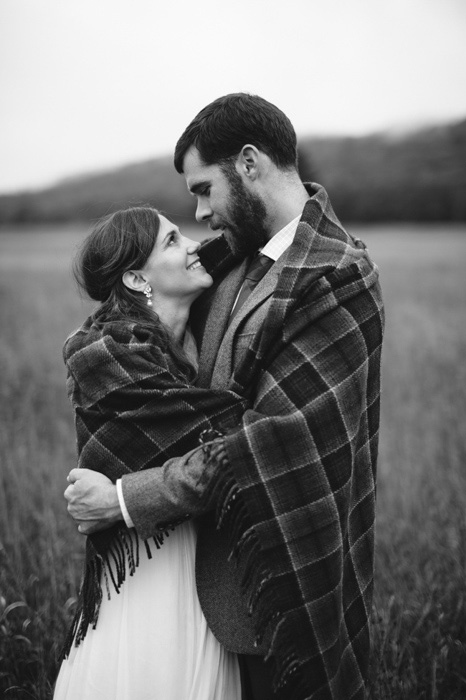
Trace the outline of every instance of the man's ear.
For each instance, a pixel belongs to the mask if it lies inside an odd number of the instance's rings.
[[[250,144],[246,144],[242,148],[237,160],[237,166],[243,175],[251,180],[255,180],[259,175],[261,160],[261,153],[256,147]]]
[[[131,290],[139,292],[143,292],[144,287],[146,286],[148,282],[147,278],[141,271],[135,270],[128,270],[123,274],[122,279],[125,286]]]

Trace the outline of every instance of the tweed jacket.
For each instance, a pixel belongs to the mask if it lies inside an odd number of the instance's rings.
[[[225,277],[193,313],[193,329],[200,342],[200,382],[220,388],[225,386],[250,400],[252,408],[245,412],[240,427],[228,433],[222,458],[207,462],[205,507],[217,505],[216,520],[241,573],[240,593],[248,603],[256,641],[266,638],[266,650],[276,664],[276,684],[286,690],[286,698],[362,699],[369,654],[369,627],[373,582],[375,487],[379,421],[380,359],[383,328],[383,309],[377,271],[363,244],[352,239],[342,228],[322,187],[313,184],[292,246],[272,267],[226,331],[229,312],[244,272],[244,264]],[[137,530],[150,534],[150,523],[182,506],[169,499],[170,479],[154,482],[154,510],[150,511],[150,483],[146,481],[146,507],[139,507],[136,474],[123,478],[123,493]],[[210,626],[222,641],[204,589],[212,591],[201,561],[209,560],[211,580],[223,581],[221,570],[228,570],[226,561],[209,559],[209,537],[218,550],[217,534],[208,515],[200,530],[198,548],[198,593]],[[225,628],[237,626],[235,617],[225,620],[225,607],[217,616]],[[202,469],[202,461],[190,455],[191,467]],[[178,481],[177,499],[183,495]]]

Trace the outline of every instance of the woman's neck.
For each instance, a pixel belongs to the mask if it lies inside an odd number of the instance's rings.
[[[180,342],[183,340],[190,310],[190,303],[180,304],[180,300],[172,301],[173,300],[157,301],[155,299],[152,308],[159,317],[161,322],[170,329],[176,340]]]

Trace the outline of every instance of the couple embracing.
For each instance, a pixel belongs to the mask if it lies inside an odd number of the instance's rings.
[[[380,357],[383,329],[383,310],[377,271],[363,243],[344,232],[321,185],[302,183],[298,174],[296,136],[290,121],[279,109],[260,97],[239,93],[218,98],[195,117],[176,144],[175,166],[197,201],[196,218],[221,234],[200,247],[154,208],[138,207],[117,212],[100,221],[86,240],[77,261],[77,278],[99,308],[64,344],[68,392],[75,412],[79,461],[68,477],[68,509],[87,538],[84,576],[55,691],[55,700],[305,700],[362,700],[369,661],[369,620],[372,607],[376,462],[379,424]]]

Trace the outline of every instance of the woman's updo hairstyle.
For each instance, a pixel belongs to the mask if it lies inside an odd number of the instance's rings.
[[[183,375],[192,378],[194,371],[181,347],[172,336],[171,331],[162,324],[155,313],[148,307],[146,297],[142,293],[128,288],[123,281],[123,274],[129,270],[139,270],[143,268],[154,249],[160,226],[160,215],[156,208],[141,206],[117,211],[99,220],[83,243],[74,262],[73,269],[75,278],[80,288],[92,299],[101,303],[93,316],[94,322],[99,324],[123,320],[151,326],[162,349],[169,352]]]
[[[146,299],[141,293],[128,289],[122,279],[124,272],[133,269],[142,269],[150,256],[156,242],[160,226],[159,212],[153,207],[133,207],[115,212],[98,221],[80,249],[74,265],[74,275],[79,285],[91,299],[101,302],[104,308],[100,309],[111,315],[115,313],[136,318],[150,318],[150,312],[147,308]]]

